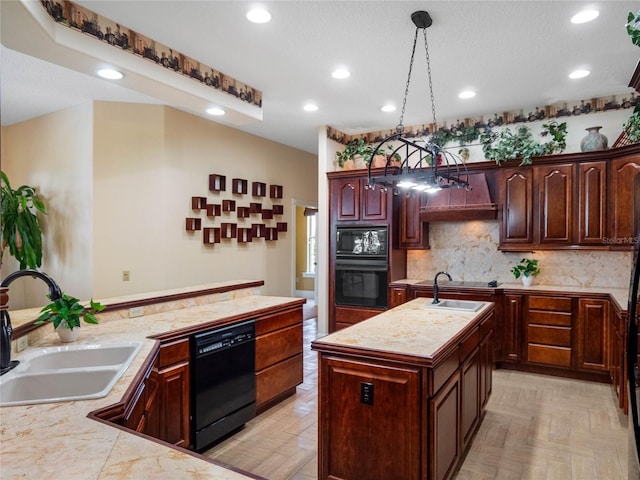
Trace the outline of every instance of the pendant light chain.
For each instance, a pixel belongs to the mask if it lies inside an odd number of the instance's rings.
[[[403,121],[409,89],[414,59],[417,42],[419,28],[416,28],[413,44],[413,47],[410,62],[408,76],[406,84],[401,113],[399,123],[396,128],[396,133],[402,133],[404,130]]]
[[[425,27],[424,31],[424,35],[426,55],[427,69],[429,86],[431,106],[432,108],[432,112],[434,128],[434,134],[437,127],[436,113],[435,106],[435,100],[433,91],[433,87],[431,71],[430,62],[429,52],[427,38],[427,30]]]

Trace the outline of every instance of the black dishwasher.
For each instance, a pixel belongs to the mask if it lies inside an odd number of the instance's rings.
[[[193,446],[196,451],[200,452],[217,440],[243,425],[247,421],[255,417],[255,321],[245,322],[193,335],[191,341],[192,429],[194,433]]]

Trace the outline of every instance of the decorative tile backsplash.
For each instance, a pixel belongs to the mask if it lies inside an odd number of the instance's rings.
[[[469,221],[465,222],[430,222],[430,240],[431,250],[412,250],[407,253],[407,278],[431,280],[438,271],[444,270],[449,272],[455,281],[482,281],[497,280],[502,283],[508,283],[516,281],[510,271],[523,257],[538,259],[541,272],[535,282],[540,285],[628,288],[632,257],[632,252],[568,251],[502,252],[498,250],[499,236],[499,221]]]

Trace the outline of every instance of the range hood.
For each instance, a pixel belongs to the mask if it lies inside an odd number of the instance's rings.
[[[495,203],[491,201],[491,197],[485,172],[478,173],[469,173],[466,179],[471,186],[470,190],[453,188],[445,189],[428,196],[425,206],[420,208],[420,218],[421,222],[443,221],[487,220],[497,218],[497,208]]]

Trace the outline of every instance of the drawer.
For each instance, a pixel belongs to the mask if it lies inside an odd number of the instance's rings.
[[[564,367],[571,367],[571,348],[544,345],[530,344],[528,346],[528,362]]]
[[[567,347],[571,347],[571,329],[569,328],[553,326],[528,325],[528,343],[532,343]]]
[[[259,371],[278,362],[297,354],[302,353],[303,347],[303,336],[302,325],[295,325],[290,327],[263,335],[256,339],[256,348],[255,353],[256,359],[255,370]]]
[[[258,407],[290,389],[302,383],[303,379],[303,357],[301,353],[295,356],[261,371],[256,374],[256,406]]]
[[[162,344],[160,350],[158,360],[158,369],[160,369],[180,362],[189,361],[190,355],[190,349],[189,338]]]
[[[563,312],[572,313],[572,299],[567,297],[558,297],[536,296],[531,295],[528,299],[529,310],[530,309]]]
[[[336,307],[335,319],[336,323],[348,324],[351,325],[370,318],[379,314],[383,313],[384,310],[378,310],[353,307]]]
[[[528,324],[530,325],[534,324],[543,325],[551,325],[568,327],[572,327],[572,317],[571,313],[536,311],[529,311],[527,315]]]
[[[302,322],[302,309],[301,307],[294,310],[284,312],[268,316],[258,317],[255,324],[256,332],[256,336],[259,336],[269,332]]]

